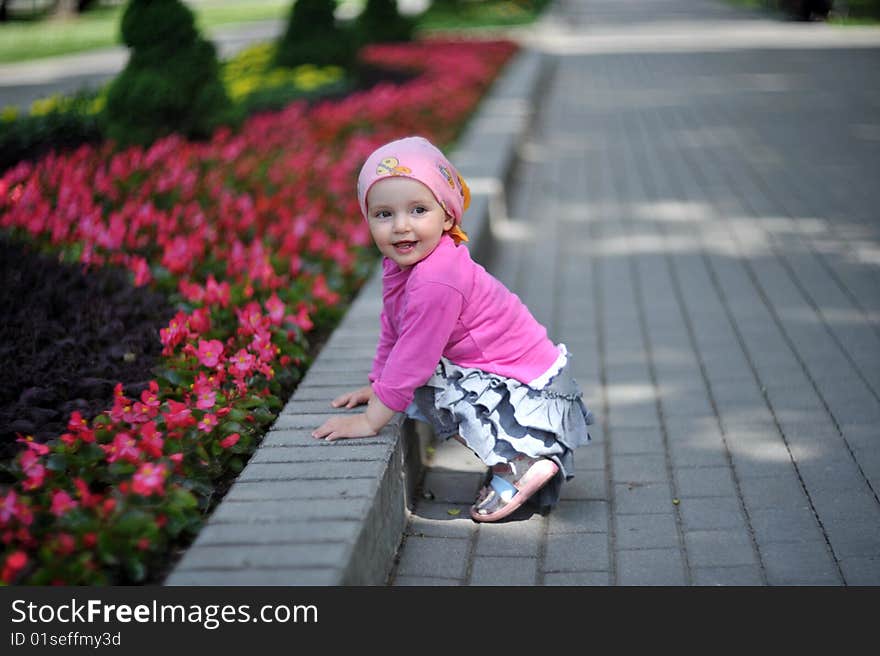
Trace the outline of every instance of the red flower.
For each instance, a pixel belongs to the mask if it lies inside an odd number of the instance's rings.
[[[91,493],[87,483],[81,478],[74,479],[74,484],[77,489],[78,495],[80,497],[82,505],[87,508],[95,506],[100,502],[101,498],[99,495]]]
[[[229,448],[238,442],[240,438],[240,433],[233,433],[220,441],[220,445],[224,448]]]
[[[29,559],[25,552],[20,550],[14,552],[7,557],[0,576],[5,583],[10,584],[14,581],[19,572],[27,565]]]
[[[178,312],[171,320],[167,328],[160,329],[160,339],[165,348],[163,349],[162,354],[166,356],[173,354],[173,349],[186,338],[186,322],[187,318],[186,314],[182,312]]]
[[[75,550],[76,544],[74,536],[73,536],[68,533],[59,533],[57,537],[57,545],[56,550],[59,555],[64,556],[70,555]]]
[[[149,496],[154,493],[164,495],[164,481],[168,474],[165,464],[144,463],[138,470],[133,477],[132,482],[132,490],[136,493],[145,496]]]
[[[169,399],[167,402],[169,408],[168,412],[163,414],[165,420],[166,426],[169,430],[173,430],[177,428],[185,428],[195,424],[195,420],[191,417],[191,411],[186,404]]]
[[[158,458],[162,456],[164,442],[162,438],[162,433],[157,430],[155,422],[151,421],[146,423],[141,427],[140,432],[141,437],[140,444],[141,451],[154,458]]]

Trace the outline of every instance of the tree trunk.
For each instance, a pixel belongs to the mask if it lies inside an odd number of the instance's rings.
[[[8,0],[0,0],[0,22],[8,22]]]
[[[55,9],[53,13],[53,17],[58,18],[69,18],[75,16],[78,12],[78,0],[57,0]]]

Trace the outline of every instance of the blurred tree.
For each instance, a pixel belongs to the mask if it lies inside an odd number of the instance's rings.
[[[334,13],[336,6],[335,0],[296,0],[292,8],[286,29],[279,42],[276,54],[275,66],[292,67],[307,63],[319,65],[337,65],[348,67],[354,59],[355,49],[351,36],[336,24]]]
[[[57,0],[53,15],[56,17],[68,17],[85,11],[96,4],[95,0]]]
[[[130,48],[130,57],[125,69],[112,82],[108,91],[106,114],[108,123],[108,136],[123,144],[136,143],[146,144],[168,133],[179,132],[194,138],[208,137],[217,126],[232,120],[232,106],[219,76],[219,68],[214,44],[199,36],[192,11],[179,0],[130,0],[122,16],[121,25],[122,40]]]
[[[415,24],[415,20],[399,13],[396,0],[367,0],[366,6],[355,22],[355,31],[359,45],[375,42],[386,42],[407,41],[411,40]]]

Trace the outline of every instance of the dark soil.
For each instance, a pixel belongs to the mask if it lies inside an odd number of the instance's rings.
[[[151,370],[162,349],[159,332],[175,313],[163,295],[144,288],[134,288],[125,270],[108,266],[84,272],[81,265],[62,263],[0,233],[0,361],[5,366],[0,383],[0,462],[6,461],[22,448],[15,442],[17,434],[33,435],[36,441],[43,442],[64,432],[71,413],[78,410],[88,420],[112,406],[113,390],[117,382],[123,383],[127,396],[138,396],[153,376]]]

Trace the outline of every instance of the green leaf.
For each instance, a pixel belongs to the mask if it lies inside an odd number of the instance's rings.
[[[127,534],[138,534],[143,532],[146,527],[150,524],[151,518],[147,513],[137,510],[132,509],[124,512],[119,518],[116,523],[116,528],[120,533]]]
[[[146,577],[146,566],[138,559],[131,558],[126,560],[125,565],[126,574],[135,582],[142,582]]]
[[[182,384],[183,380],[179,372],[176,370],[165,367],[154,367],[153,372],[156,377],[163,379],[175,386],[178,386]]]
[[[246,430],[240,423],[234,421],[230,422],[227,422],[220,426],[220,431],[222,435],[227,436],[234,433],[241,433]]]
[[[68,463],[66,455],[56,453],[49,456],[46,463],[47,470],[56,471],[66,471]]]

